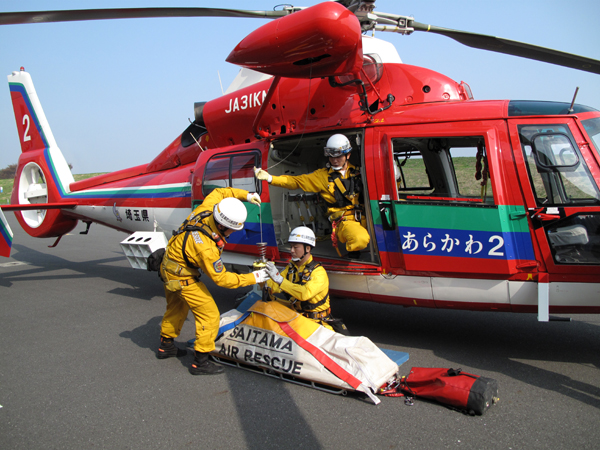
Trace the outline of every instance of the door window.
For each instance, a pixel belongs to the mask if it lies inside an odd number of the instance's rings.
[[[491,186],[484,138],[480,136],[471,137],[423,138],[397,138],[392,140],[395,175],[399,199],[410,201],[432,201],[463,204],[474,203],[494,204]]]
[[[539,206],[591,204],[597,204],[600,200],[600,193],[578,149],[573,143],[573,138],[567,126],[554,124],[555,125],[523,125],[518,127],[520,140],[522,149],[536,201]]]
[[[230,155],[216,156],[207,162],[203,178],[202,191],[204,196],[208,195],[214,188],[232,187],[246,190],[250,192],[258,192],[252,167],[259,166],[260,154],[257,152],[246,152]]]
[[[555,262],[559,264],[600,264],[600,232],[600,213],[579,213],[553,223],[546,227],[548,239],[553,255]]]

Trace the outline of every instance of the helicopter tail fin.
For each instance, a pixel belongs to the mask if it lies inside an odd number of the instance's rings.
[[[37,237],[54,237],[63,235],[75,227],[77,220],[67,216],[59,209],[48,209],[49,204],[63,203],[70,191],[69,186],[74,180],[72,173],[62,153],[57,145],[37,95],[30,75],[22,70],[8,76],[9,85],[22,153],[19,158],[15,178],[10,207],[15,210],[15,214],[21,225],[30,235]],[[39,209],[30,205],[39,205]]]
[[[41,152],[46,153],[46,163],[52,168],[53,181],[58,184],[58,188],[63,192],[69,192],[69,184],[74,181],[71,171],[55,140],[36,92],[30,74],[22,70],[8,76],[9,85],[18,131],[22,154]]]
[[[0,256],[9,257],[10,255],[12,244],[13,234],[11,229],[3,213],[2,209],[0,209]]]

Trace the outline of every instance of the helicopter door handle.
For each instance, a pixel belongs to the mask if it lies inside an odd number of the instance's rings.
[[[511,212],[509,215],[510,219],[513,220],[518,220],[527,216],[527,213],[525,212]]]
[[[529,209],[530,213],[532,219],[536,219],[542,221],[552,221],[560,219],[561,215],[559,209],[555,207],[548,207],[546,208],[533,209],[531,208]],[[546,211],[544,212],[541,211]]]
[[[382,223],[384,230],[390,230],[394,229],[394,220],[392,208],[393,208],[393,204],[390,202],[380,202],[379,206],[380,206],[379,210],[381,215]]]

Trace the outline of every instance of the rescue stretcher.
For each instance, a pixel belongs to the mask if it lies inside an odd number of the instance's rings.
[[[336,394],[345,395],[349,392],[363,392],[377,405],[380,401],[376,395],[384,385],[396,377],[400,365],[408,360],[408,353],[380,349],[365,336],[346,336],[332,331],[308,319],[277,301],[263,302],[259,293],[252,291],[238,307],[221,315],[219,331],[212,358],[219,363],[255,372],[289,382]]]

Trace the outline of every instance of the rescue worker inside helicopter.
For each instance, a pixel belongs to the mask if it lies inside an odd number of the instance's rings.
[[[346,243],[347,256],[351,259],[360,259],[360,251],[365,249],[369,245],[370,238],[367,228],[363,195],[363,188],[360,169],[349,162],[352,147],[347,137],[342,134],[334,134],[328,140],[323,152],[329,160],[328,165],[309,174],[294,176],[286,175],[272,176],[265,170],[254,167],[255,176],[258,180],[265,181],[272,185],[285,188],[291,190],[300,189],[306,192],[319,193],[328,204],[327,214],[332,226],[332,243],[340,255],[337,242]]]
[[[189,311],[194,314],[196,329],[196,338],[194,344],[195,358],[189,371],[194,375],[209,375],[223,372],[223,368],[209,361],[208,356],[215,348],[215,340],[219,328],[220,316],[218,308],[206,285],[200,281],[200,271],[205,272],[217,286],[232,289],[262,283],[269,279],[264,269],[245,274],[237,274],[227,271],[221,259],[221,254],[227,238],[235,231],[243,229],[247,214],[246,208],[241,199],[260,206],[261,201],[258,194],[235,188],[215,188],[205,199],[187,218],[169,241],[160,266],[160,276],[164,283],[167,306],[161,325],[160,342],[156,357],[160,359],[185,356],[187,352],[176,347],[173,341],[180,333]]]
[[[294,229],[290,234],[288,241],[290,245],[291,261],[280,274],[274,263],[269,261],[266,266],[266,271],[270,279],[265,286],[270,300],[279,300],[274,294],[284,293],[286,299],[281,302],[308,318],[333,331],[348,335],[348,330],[340,319],[334,319],[331,313],[329,294],[329,280],[326,271],[318,262],[314,261],[311,252],[316,247],[316,238],[314,232],[309,227],[301,226]]]

